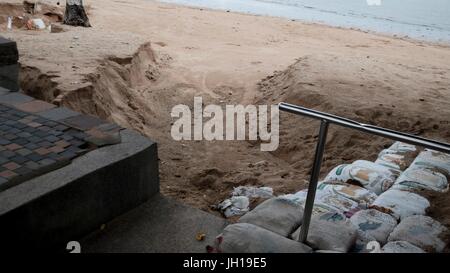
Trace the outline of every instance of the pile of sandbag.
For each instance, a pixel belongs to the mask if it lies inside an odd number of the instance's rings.
[[[448,234],[447,228],[425,214],[430,205],[429,201],[421,194],[424,189],[439,192],[445,192],[449,190],[448,181],[450,177],[450,155],[428,150],[420,151],[414,146],[396,141],[391,147],[382,151],[375,162],[361,160],[335,167],[318,185],[306,245],[298,243],[308,191],[303,190],[293,194],[287,194],[267,200],[240,218],[239,223],[227,227],[218,238],[217,249],[222,252],[309,252],[314,251],[319,253],[362,252],[407,253],[442,252],[446,245],[444,237]],[[253,192],[243,188],[238,190],[241,194],[250,196]]]

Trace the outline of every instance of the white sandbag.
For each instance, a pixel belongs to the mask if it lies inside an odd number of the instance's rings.
[[[314,205],[312,213],[314,215],[318,215],[326,213],[334,212],[334,213],[338,212],[342,212],[341,211],[328,205],[324,204],[320,202],[315,202]],[[288,195],[283,195],[278,197],[281,198],[289,200],[295,202],[301,206],[304,211],[305,200],[306,200],[305,196],[301,196],[294,194],[286,194]]]
[[[412,191],[423,190],[431,190],[439,192],[444,192],[448,191],[449,187],[448,182],[446,176],[441,173],[436,171],[432,168],[424,167],[410,167],[397,179],[392,188],[395,189]]]
[[[315,249],[336,251],[343,252],[347,252],[355,243],[357,236],[357,230],[345,216],[345,215],[338,213],[327,213],[322,215],[312,216],[311,222],[307,239],[308,245]],[[300,228],[290,236],[296,240],[299,238]]]
[[[355,185],[348,184],[340,182],[336,182],[332,181],[331,182],[325,181],[318,184],[318,190],[325,191],[343,196],[354,201],[358,203],[360,207],[365,208],[369,205],[373,203],[378,196],[374,193],[362,187]]]
[[[391,168],[400,170],[404,170],[409,167],[409,165],[414,161],[415,157],[408,154],[400,153],[397,152],[393,150],[383,150],[379,155],[375,163],[379,165],[385,166]]]
[[[351,217],[355,213],[361,209],[358,203],[355,201],[345,197],[345,196],[326,190],[322,190],[318,188],[316,192],[315,203],[319,204],[323,204],[345,214],[347,217]],[[303,203],[306,201],[307,195],[307,190],[303,190],[296,193],[295,194],[300,200],[304,200]]]
[[[372,242],[378,242],[373,237],[359,229],[357,231],[357,238],[355,243],[352,247],[350,252],[357,253],[370,253],[372,249],[368,249],[368,245]]]
[[[408,144],[400,142],[396,142],[388,148],[380,152],[377,159],[374,163],[381,165],[400,170],[404,170],[409,167],[409,166],[414,160],[418,153],[418,149],[413,145]]]
[[[348,165],[341,165],[335,168],[326,176],[325,181],[339,181],[346,182],[355,181],[361,184],[365,188],[373,192],[378,195],[387,190],[392,186],[397,178],[395,173],[390,169],[386,167],[367,161],[356,161],[355,163]]]
[[[384,173],[395,181],[400,175],[403,172],[395,168],[392,168],[385,166],[377,164],[374,162],[363,160],[357,160],[352,163],[353,166],[359,166],[375,170],[379,172],[383,172]]]
[[[240,223],[236,224],[230,225],[224,229],[223,233],[216,238],[216,244],[217,252],[230,253],[307,253],[312,252],[311,248],[299,242],[291,240],[272,232],[251,224],[245,223]]]
[[[404,241],[392,241],[383,246],[381,250],[381,253],[425,253],[425,251],[418,247],[408,242]]]
[[[447,228],[441,224],[430,217],[426,216],[418,215],[414,215],[416,216],[411,216],[404,219],[400,223],[394,230],[389,237],[389,241],[405,241],[409,242],[414,245],[419,247],[428,252],[442,252],[446,245],[443,239],[447,232]]]
[[[389,235],[394,229],[397,225],[397,220],[389,214],[386,214],[374,209],[370,209],[364,210],[358,212],[350,218],[351,223],[365,236],[361,236],[377,241],[381,244],[385,244],[387,240]]]
[[[438,171],[445,175],[446,175],[448,179],[450,176],[450,155],[440,152],[434,151],[427,149],[420,153],[414,161],[411,166],[415,168],[418,167],[428,167],[435,168],[437,172]]]
[[[398,152],[406,153],[409,152],[417,152],[418,150],[416,146],[414,145],[401,142],[398,141],[394,143],[387,149],[392,150]]]
[[[265,201],[259,205],[254,209],[243,216],[239,220],[240,223],[249,223],[274,232],[282,236],[287,237],[300,225],[303,217],[303,207],[299,204],[290,200],[282,198],[272,198]]]
[[[411,192],[393,189],[392,189],[385,192],[379,196],[371,206],[371,207],[393,216],[397,219],[404,219],[409,216],[416,215],[425,215],[427,209],[430,205],[429,201],[425,198],[417,194]]]

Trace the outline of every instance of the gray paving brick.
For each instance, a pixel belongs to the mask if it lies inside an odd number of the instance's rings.
[[[73,111],[65,107],[58,107],[60,108],[56,108],[38,113],[39,116],[55,121],[59,121],[76,116],[81,115],[80,113]]]
[[[8,105],[15,105],[32,101],[33,100],[35,100],[33,98],[20,93],[14,92],[1,96],[0,97],[0,103],[2,103]]]

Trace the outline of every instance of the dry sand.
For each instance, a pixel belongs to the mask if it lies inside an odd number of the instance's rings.
[[[163,193],[205,210],[225,198],[236,185],[263,185],[273,187],[278,194],[305,188],[317,138],[317,122],[283,113],[281,117],[281,141],[279,150],[273,153],[260,152],[259,146],[248,142],[174,142],[170,135],[171,122],[170,113],[173,106],[180,103],[192,105],[194,95],[203,96],[205,103],[273,104],[282,101],[294,103],[394,129],[450,141],[450,48],[447,46],[313,24],[307,24],[283,19],[190,8],[150,1],[130,0],[113,1],[97,0],[87,2],[92,29],[67,27],[64,33],[52,34],[45,32],[18,30],[2,34],[17,41],[21,56],[23,89],[34,96],[87,113],[91,113],[137,130],[157,141],[161,160],[161,189]],[[332,127],[327,144],[323,174],[338,164],[360,159],[374,160],[378,152],[392,142],[386,140]],[[450,215],[433,215],[439,220]],[[0,17],[7,8],[0,6]]]

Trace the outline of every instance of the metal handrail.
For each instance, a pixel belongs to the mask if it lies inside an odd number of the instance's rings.
[[[306,242],[312,214],[321,165],[328,131],[329,124],[333,124],[352,129],[402,142],[419,146],[446,153],[450,154],[450,144],[420,137],[410,134],[404,133],[389,129],[362,123],[349,119],[323,112],[295,105],[281,102],[279,105],[280,110],[299,115],[302,115],[311,118],[321,120],[318,143],[316,149],[315,157],[306,199],[301,229],[298,241],[305,243]]]

